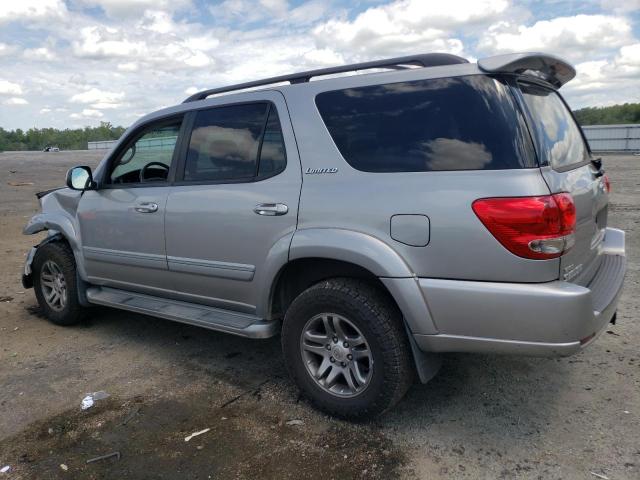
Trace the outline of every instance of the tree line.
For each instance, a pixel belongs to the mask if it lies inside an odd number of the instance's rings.
[[[108,122],[101,122],[100,126],[77,129],[66,129],[62,130],[54,128],[32,128],[25,131],[21,129],[11,130],[6,130],[0,127],[0,151],[42,150],[49,146],[57,147],[63,150],[86,150],[88,141],[113,140],[118,139],[126,129],[120,126],[114,126]]]
[[[11,130],[6,130],[0,127],[0,151],[29,150],[42,150],[48,146],[54,146],[66,150],[82,150],[87,149],[87,141],[115,140],[119,138],[126,129],[120,126],[114,126],[108,122],[102,122],[96,127],[87,127],[80,129],[67,129],[61,130],[53,128],[32,128],[26,131],[21,129]],[[606,107],[588,107],[573,111],[580,125],[617,124],[629,124],[640,123],[640,103],[627,103]]]
[[[615,105],[607,107],[590,107],[584,108],[574,111],[575,116],[581,125],[598,125],[621,124],[640,124],[640,103],[626,103],[621,105]]]

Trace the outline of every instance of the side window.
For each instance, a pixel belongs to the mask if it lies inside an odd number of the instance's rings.
[[[265,130],[263,141],[261,149],[258,173],[258,177],[264,177],[276,174],[284,169],[286,165],[286,156],[283,136],[277,112],[275,107],[271,107]]]
[[[524,119],[507,87],[502,81],[482,75],[472,75],[462,77],[442,78],[360,87],[320,93],[316,98],[316,105],[335,144],[346,161],[356,169],[368,172],[415,172],[461,170],[488,170],[529,168],[537,166],[534,153]]]
[[[109,179],[111,184],[125,184],[160,181],[167,180],[182,120],[181,119],[169,123],[165,122],[147,127],[136,139],[117,159],[113,164]]]
[[[250,181],[258,177],[270,176],[283,170],[286,162],[282,133],[276,110],[265,102],[217,107],[197,112],[189,144],[185,165],[184,180],[195,182],[241,180]]]

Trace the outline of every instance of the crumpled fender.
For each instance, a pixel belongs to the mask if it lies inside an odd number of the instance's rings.
[[[87,279],[81,248],[80,233],[75,218],[75,214],[80,197],[79,192],[75,192],[68,189],[60,189],[52,192],[41,198],[42,208],[42,212],[35,215],[29,220],[23,230],[23,234],[30,235],[43,231],[49,231],[48,238],[59,233],[69,244],[74,254],[77,270],[80,278]]]

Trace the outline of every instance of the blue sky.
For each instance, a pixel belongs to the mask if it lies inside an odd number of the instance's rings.
[[[201,0],[14,0],[0,2],[0,127],[8,129],[52,126],[61,128],[95,125],[102,120],[125,126],[147,112],[182,101],[189,93],[206,88],[306,69],[415,53],[438,51],[462,55],[473,61],[484,56],[515,51],[547,51],[564,57],[577,67],[578,76],[562,89],[573,108],[640,101],[640,0],[588,0],[584,1],[542,0],[356,0],[228,0],[212,2]]]

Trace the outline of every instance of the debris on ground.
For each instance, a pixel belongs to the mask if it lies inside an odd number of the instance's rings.
[[[270,381],[270,379],[267,379],[262,382],[255,387],[251,389],[246,390],[240,394],[226,402],[221,405],[220,408],[224,408],[238,400],[248,394],[259,394],[259,391],[261,387]]]
[[[211,430],[209,429],[211,428],[207,428],[200,431],[195,432],[184,438],[185,442],[189,442],[191,439],[195,437],[203,434]]]
[[[0,473],[5,473],[9,472],[10,468],[11,469],[10,465],[7,465],[5,466],[0,469]]]
[[[68,466],[65,464],[60,464],[60,468],[64,471],[68,471]]]
[[[606,333],[609,334],[616,336],[620,336],[620,334],[613,332],[615,331],[607,330]]]
[[[0,302],[9,302],[13,300],[13,297],[9,296],[0,296]]]
[[[85,410],[92,407],[94,405],[95,401],[105,399],[109,397],[110,395],[104,391],[99,391],[91,394],[87,394],[83,399],[81,405],[81,410]]]
[[[140,410],[140,406],[138,405],[136,406],[135,406],[123,420],[121,424],[121,425],[125,425],[131,421],[138,414]]]
[[[592,471],[590,471],[591,475],[592,475],[603,480],[609,480],[609,477],[606,476],[601,474],[596,473]]]
[[[31,186],[35,184],[32,182],[20,182],[10,181],[9,180],[8,185],[13,186],[17,186],[15,187],[22,186]]]
[[[286,425],[295,426],[304,425],[304,421],[298,419],[294,419],[286,422]]]
[[[86,460],[86,464],[87,464],[107,459],[114,457],[118,460],[120,460],[121,456],[120,451],[116,451],[111,453]]]

